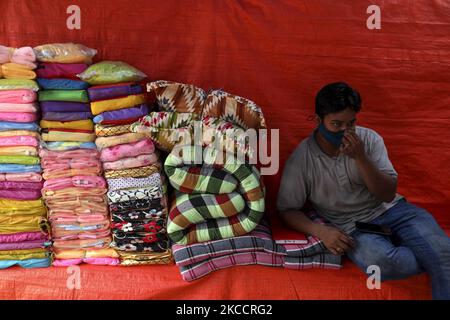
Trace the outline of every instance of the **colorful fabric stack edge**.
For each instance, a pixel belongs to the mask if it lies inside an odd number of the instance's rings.
[[[47,267],[51,265],[51,255],[49,249],[49,226],[47,220],[47,211],[41,196],[42,180],[40,160],[38,156],[38,148],[40,140],[39,127],[37,123],[39,108],[37,101],[37,92],[39,88],[35,80],[36,57],[32,48],[26,47],[19,49],[0,46],[1,55],[0,68],[0,84],[0,270],[16,265],[26,268],[32,268]]]

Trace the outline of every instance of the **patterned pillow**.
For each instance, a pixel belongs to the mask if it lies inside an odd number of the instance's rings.
[[[192,113],[166,112],[152,112],[148,115],[143,117],[137,122],[131,125],[131,129],[133,132],[144,133],[148,135],[154,141],[158,148],[167,152],[170,152],[176,144],[181,142],[184,135],[188,133],[192,138],[194,121],[199,119],[199,115]]]
[[[147,91],[155,93],[158,105],[161,111],[188,113],[192,113],[200,115],[202,111],[206,96],[204,90],[193,85],[179,83],[168,81],[160,80],[158,81],[147,83]]]
[[[208,94],[203,111],[203,116],[210,116],[230,122],[239,126],[245,129],[253,128],[254,129],[266,128],[265,120],[262,112],[259,106],[257,106],[254,102],[247,99],[218,90],[213,90]]]

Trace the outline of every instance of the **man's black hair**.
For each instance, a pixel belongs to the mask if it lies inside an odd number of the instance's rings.
[[[352,109],[356,113],[360,111],[361,107],[361,98],[359,93],[354,89],[344,82],[334,82],[327,85],[320,89],[316,96],[315,103],[315,112],[322,120],[325,115],[342,111],[348,108]]]

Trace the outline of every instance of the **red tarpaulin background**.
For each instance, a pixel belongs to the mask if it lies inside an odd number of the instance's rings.
[[[87,1],[1,0],[0,44],[11,46],[32,46],[54,42],[78,42],[98,50],[97,60],[123,60],[146,72],[152,80],[162,79],[195,84],[205,89],[218,88],[253,100],[262,107],[269,127],[280,129],[280,163],[283,164],[292,150],[315,126],[308,118],[313,112],[315,94],[325,83],[344,80],[359,90],[363,99],[363,108],[358,118],[358,124],[373,128],[384,137],[392,161],[399,174],[399,191],[411,201],[429,209],[443,226],[449,229],[450,131],[450,2],[421,0],[413,1],[251,1],[186,1],[105,0]],[[73,3],[81,7],[81,30],[68,30],[66,26],[67,7]],[[370,30],[366,27],[367,7],[373,3],[381,7],[381,30]],[[266,177],[268,207],[273,210],[282,167],[278,175]],[[284,277],[293,277],[296,272],[287,272]]]

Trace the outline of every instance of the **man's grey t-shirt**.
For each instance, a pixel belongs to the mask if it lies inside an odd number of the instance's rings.
[[[397,193],[393,201],[387,203],[379,200],[369,192],[356,165],[355,160],[344,154],[340,154],[336,157],[330,157],[321,150],[314,137],[314,133],[301,142],[290,156],[285,165],[277,201],[278,210],[300,210],[308,198],[319,215],[347,233],[351,233],[355,228],[354,221],[369,222],[382,214],[397,203],[403,197]],[[373,130],[357,126],[356,133],[363,142],[366,154],[370,160],[381,172],[397,178],[397,174],[390,161],[382,137]]]

